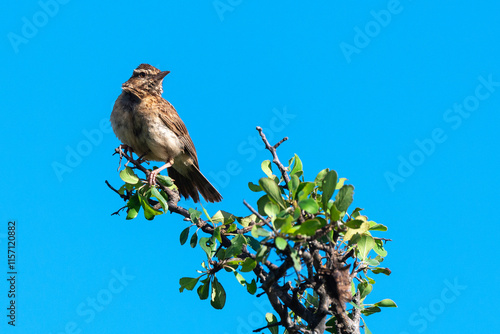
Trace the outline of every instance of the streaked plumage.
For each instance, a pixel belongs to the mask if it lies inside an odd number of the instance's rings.
[[[199,201],[198,191],[207,202],[218,202],[223,198],[207,179],[200,172],[195,148],[187,129],[174,107],[167,101],[161,97],[163,91],[162,86],[163,79],[169,72],[162,72],[149,64],[141,64],[133,73],[132,77],[122,85],[123,91],[116,101],[111,116],[111,123],[114,131],[119,140],[133,149],[137,155],[142,156],[147,160],[162,161],[166,163],[159,171],[167,167],[168,173],[178,187],[180,194],[186,198],[192,197],[195,202]],[[156,175],[152,175],[153,184]]]

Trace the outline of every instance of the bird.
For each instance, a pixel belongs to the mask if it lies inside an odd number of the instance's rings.
[[[174,181],[180,194],[187,199],[192,198],[196,204],[199,200],[199,193],[208,202],[214,203],[222,200],[222,196],[200,171],[196,149],[185,125],[174,107],[163,96],[163,80],[171,71],[161,71],[150,64],[140,64],[133,72],[132,76],[122,85],[122,90],[113,107],[110,119],[113,130],[119,140],[144,160],[164,162],[163,166],[153,170],[148,177],[148,182],[152,187],[156,182],[156,177],[162,170],[167,169],[169,175]]]

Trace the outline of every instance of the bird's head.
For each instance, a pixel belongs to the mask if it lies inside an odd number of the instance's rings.
[[[140,98],[142,98],[148,95],[152,95],[159,96],[163,93],[162,82],[165,76],[171,72],[169,71],[161,71],[153,66],[146,64],[141,64],[134,70],[132,75],[129,80],[122,85],[122,89],[125,91],[135,95]]]

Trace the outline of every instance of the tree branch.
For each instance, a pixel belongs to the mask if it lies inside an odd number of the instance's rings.
[[[266,147],[266,149],[270,151],[273,157],[273,162],[279,169],[281,173],[286,184],[288,184],[290,180],[289,175],[288,177],[287,169],[280,161],[277,154],[276,149],[281,143],[288,139],[287,137],[286,137],[274,146],[271,145],[263,132],[262,128],[260,126],[256,127],[256,128],[260,135]]]
[[[190,220],[191,218],[188,210],[183,207],[178,205],[180,198],[179,193],[169,188],[158,182],[157,186],[162,190],[168,195],[168,211],[178,214]],[[114,154],[118,154],[126,159],[127,159],[127,163],[132,163],[136,169],[141,171],[147,176],[149,175],[150,171],[140,164],[143,162],[139,159],[136,160],[119,148],[116,148]],[[200,218],[196,222],[192,222],[199,228],[204,232],[213,235],[214,229],[208,222]],[[231,242],[226,235],[221,235],[222,244],[225,248],[231,246]],[[106,183],[112,190],[120,195],[121,199],[122,198],[126,200],[131,196],[122,195],[113,187],[106,180]],[[155,200],[150,202],[154,205],[158,204]]]
[[[267,219],[263,218],[261,214],[257,211],[250,205],[245,201],[247,200],[243,200],[244,205],[254,214],[267,226],[274,232],[276,232],[273,226],[269,223],[269,219]]]
[[[314,215],[301,211],[293,213],[292,228],[284,231],[275,229],[270,217],[266,218],[244,199],[244,204],[253,215],[243,223],[237,218],[241,228],[235,225],[232,219],[219,226],[222,241],[219,248],[231,246],[231,238],[237,235],[245,235],[245,241],[239,254],[231,252],[227,258],[213,257],[210,263],[209,275],[225,269],[239,270],[239,265],[249,257],[256,262],[252,271],[264,292],[256,295],[260,297],[265,293],[272,307],[280,319],[275,323],[253,330],[258,332],[281,325],[291,334],[319,334],[327,331],[326,322],[334,316],[337,334],[359,334],[359,324],[362,312],[356,308],[346,311],[346,303],[352,299],[355,304],[360,304],[359,290],[353,297],[350,289],[353,278],[359,279],[358,273],[366,268],[362,263],[358,263],[354,248],[348,249],[341,236],[343,219],[330,222],[313,233],[293,233],[305,220],[328,215],[320,211]],[[190,221],[205,233],[215,235],[215,224],[200,218],[191,220],[191,215],[187,209],[179,205],[180,197],[177,191],[158,183],[157,187],[167,194],[168,211],[179,215]],[[284,138],[274,145],[270,144],[261,127],[256,127],[266,148],[271,154],[285,184],[282,188],[286,188],[290,180],[289,169],[280,162],[276,149],[289,138]],[[144,161],[139,157],[136,161],[128,151],[117,148],[114,154],[120,154],[120,164],[123,157],[136,169],[144,173],[148,177],[150,170],[141,165]],[[255,225],[268,228],[275,233],[263,238],[252,238],[247,235]],[[107,186],[123,199],[128,200],[134,193],[128,191],[123,195],[106,181]],[[278,249],[274,239],[278,235],[288,242]],[[307,195],[314,199],[321,194],[314,191]],[[150,203],[159,209],[159,203],[150,199]],[[333,240],[326,237],[333,229]],[[294,210],[297,205],[287,201]],[[374,238],[386,242],[391,239]],[[299,264],[303,265],[302,270],[297,270]],[[310,296],[318,299],[311,301]],[[297,275],[296,279],[292,269]]]

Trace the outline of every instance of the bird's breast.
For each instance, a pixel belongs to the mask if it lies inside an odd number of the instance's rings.
[[[116,136],[125,144],[131,147],[138,156],[143,155],[148,160],[171,162],[182,153],[183,149],[182,143],[177,136],[159,117],[157,107],[150,99],[141,100],[130,97],[128,93],[122,93],[117,100],[114,106],[111,116],[111,123]]]

